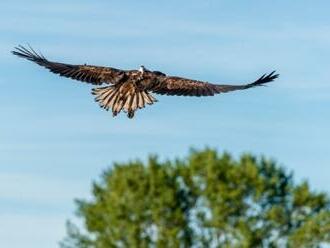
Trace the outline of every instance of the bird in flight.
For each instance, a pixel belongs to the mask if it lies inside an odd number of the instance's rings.
[[[133,118],[136,110],[144,108],[147,104],[151,105],[157,101],[151,93],[166,95],[189,96],[207,96],[239,90],[243,90],[258,86],[262,86],[276,79],[279,75],[274,71],[269,74],[265,74],[255,81],[251,83],[239,85],[216,84],[174,76],[169,76],[159,71],[151,71],[142,66],[137,70],[123,70],[114,68],[89,65],[74,65],[50,61],[41,54],[37,53],[29,45],[29,49],[19,45],[12,53],[20,57],[31,61],[46,68],[55,74],[99,86],[104,84],[107,86],[93,88],[92,93],[101,107],[107,110],[112,110],[114,117],[122,111],[126,112],[129,118]]]

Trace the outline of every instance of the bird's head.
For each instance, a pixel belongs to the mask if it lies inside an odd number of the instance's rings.
[[[139,71],[143,73],[144,72],[146,71],[146,67],[145,69],[144,65],[140,65]]]

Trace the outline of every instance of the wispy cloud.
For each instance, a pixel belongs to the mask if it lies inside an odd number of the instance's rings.
[[[74,197],[84,194],[83,187],[80,182],[74,182],[71,180],[69,181],[62,178],[54,178],[49,175],[49,176],[33,174],[5,173],[0,173],[0,202],[4,200],[8,201],[25,202],[29,202],[35,204],[35,206],[41,205],[46,203],[50,205],[60,205],[66,202],[71,202]]]
[[[41,216],[22,214],[0,214],[1,223],[0,234],[0,238],[2,245],[12,248],[19,248],[23,247],[28,248],[41,248],[48,247],[46,248],[58,247],[58,242],[64,237],[65,233],[65,220],[66,216],[62,215],[49,215]]]

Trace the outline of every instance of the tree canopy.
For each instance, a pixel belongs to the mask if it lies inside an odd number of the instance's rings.
[[[193,149],[186,158],[160,162],[156,156],[150,156],[146,163],[137,160],[126,163],[117,163],[103,173],[101,180],[93,184],[93,198],[89,200],[77,200],[77,214],[83,220],[84,228],[79,228],[70,221],[67,226],[67,236],[60,245],[64,247],[180,247],[318,247],[322,244],[330,242],[330,197],[325,193],[312,191],[307,182],[294,183],[292,174],[272,160],[247,154],[235,159],[228,153],[219,153],[211,148],[198,151]]]

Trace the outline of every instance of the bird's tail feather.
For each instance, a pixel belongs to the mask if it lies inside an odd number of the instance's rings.
[[[133,118],[136,110],[139,109],[144,108],[146,104],[150,105],[157,101],[152,95],[145,91],[138,91],[134,88],[125,92],[126,91],[122,91],[120,87],[112,86],[106,86],[108,87],[96,88],[92,89],[92,94],[95,95],[95,101],[97,101],[101,107],[107,110],[111,109],[114,117],[115,116],[122,111],[126,112],[129,118]]]

